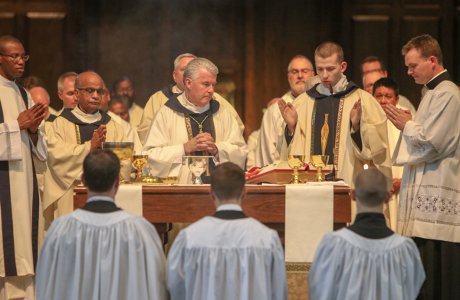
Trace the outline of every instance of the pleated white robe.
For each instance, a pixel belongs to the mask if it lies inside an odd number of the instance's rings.
[[[131,215],[123,211],[119,211],[108,213],[97,213],[79,209],[74,212],[55,220],[48,231],[38,263],[36,280],[37,292],[37,299],[44,300],[57,300],[144,299],[167,299],[165,276],[165,258],[163,253],[161,241],[154,227],[143,218]]]

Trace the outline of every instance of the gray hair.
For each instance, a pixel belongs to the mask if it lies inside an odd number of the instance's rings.
[[[370,207],[374,207],[380,205],[384,203],[387,197],[388,187],[389,182],[387,177],[375,167],[373,167],[366,170],[361,171],[357,176],[355,180],[355,188],[356,198],[361,202]]]
[[[76,72],[67,72],[60,75],[59,79],[58,77],[57,85],[58,91],[60,91],[62,92],[64,87],[64,83],[65,79],[69,78],[70,77],[74,77],[72,78],[76,79],[78,75]]]
[[[310,60],[310,59],[303,55],[299,54],[299,55],[294,56],[290,61],[288,65],[287,71],[289,72],[291,69],[292,62],[297,59],[303,59],[307,61],[310,65],[310,66],[313,70],[313,65]]]
[[[219,72],[219,71],[216,65],[209,60],[205,58],[196,58],[191,61],[190,61],[185,70],[184,73],[183,79],[185,85],[185,81],[187,77],[193,80],[198,76],[198,72],[202,69],[205,69],[211,73],[217,76]]]
[[[193,54],[189,53],[184,53],[179,55],[175,58],[174,63],[174,70],[177,70],[178,66],[179,68],[179,63],[182,58],[190,57],[194,59],[198,57],[197,56]]]

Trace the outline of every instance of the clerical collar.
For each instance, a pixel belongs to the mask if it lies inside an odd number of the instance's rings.
[[[225,220],[235,220],[239,219],[248,218],[247,217],[242,210],[242,209],[239,205],[235,204],[223,204],[218,207],[216,213],[215,211],[214,217]]]
[[[221,205],[215,210],[220,211],[230,210],[235,211],[242,211],[242,209],[240,205],[236,204],[225,204]]]
[[[341,78],[337,83],[337,84],[332,87],[333,91],[332,95],[333,94],[334,94],[345,91],[347,89],[348,85],[348,81],[345,75],[343,74],[341,74]],[[329,96],[330,95],[331,95],[330,87],[326,87],[321,82],[317,87],[316,89],[320,94]]]
[[[114,199],[112,197],[99,195],[94,195],[96,196],[93,196],[87,199],[87,203],[93,202],[96,201],[105,201],[114,202]]]
[[[432,90],[433,89],[440,83],[445,80],[451,80],[450,76],[447,70],[447,69],[439,73],[434,77],[425,85],[428,89]]]
[[[208,103],[204,106],[203,107],[199,107],[192,103],[186,98],[185,93],[181,93],[177,98],[181,105],[183,106],[191,112],[200,114],[209,110],[210,106],[210,104]]]
[[[182,89],[181,91],[178,86],[176,85],[178,84],[174,85],[173,85],[171,89],[172,93],[177,94],[181,94],[183,93]]]
[[[102,116],[98,109],[94,114],[88,114],[82,111],[79,107],[79,105],[77,105],[71,112],[76,118],[85,123],[90,123],[88,124],[94,123],[102,119]]]
[[[350,230],[361,236],[372,239],[381,239],[390,236],[394,233],[391,229],[386,226],[385,218],[382,213],[360,213],[356,215],[355,222],[350,226],[346,228]]]
[[[12,87],[16,86],[16,80],[13,80],[13,81],[6,78],[1,75],[0,76],[0,84],[5,85],[3,86],[8,86]]]
[[[193,114],[197,114],[196,110],[191,110],[186,107],[180,102],[179,98],[185,97],[184,94],[180,94],[182,95],[174,95],[170,98],[168,100],[164,105],[168,107],[174,111],[188,115]],[[220,105],[220,103],[213,99],[209,102],[208,106],[208,110],[202,111],[206,113],[209,111],[212,114],[216,113],[219,109]]]
[[[318,85],[319,86],[323,84],[318,84],[307,92],[307,96],[308,95],[316,100],[319,100],[324,99],[330,97],[339,98],[344,96],[348,94],[356,89],[358,89],[358,87],[354,82],[350,81],[351,82],[347,82],[347,86],[344,90],[338,91],[331,95],[329,91],[328,94],[324,94],[320,93],[317,89]]]

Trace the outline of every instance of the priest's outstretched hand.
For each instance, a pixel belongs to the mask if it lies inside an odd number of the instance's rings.
[[[292,103],[287,103],[282,99],[278,100],[278,105],[282,116],[288,127],[289,132],[292,133],[294,132],[297,123],[298,117],[298,115],[296,110]]]

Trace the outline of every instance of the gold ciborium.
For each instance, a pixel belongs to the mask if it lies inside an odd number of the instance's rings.
[[[184,156],[183,159],[183,164],[186,164],[188,167],[193,176],[192,177],[192,183],[195,184],[203,184],[202,179],[201,181],[201,176],[208,168],[208,159],[213,157],[211,156]]]
[[[133,154],[134,143],[130,142],[102,142],[102,149],[106,149],[110,150],[116,154],[120,161],[120,183],[129,183],[131,180],[130,176],[131,174],[131,162]]]
[[[317,169],[316,180],[317,182],[325,181],[325,176],[322,171],[324,167],[326,167],[328,163],[329,157],[329,155],[312,155],[311,158],[310,164]]]
[[[292,178],[290,182],[292,184],[296,184],[303,183],[300,179],[298,169],[305,165],[304,164],[305,156],[303,155],[288,155],[288,163],[289,167],[293,169]]]

